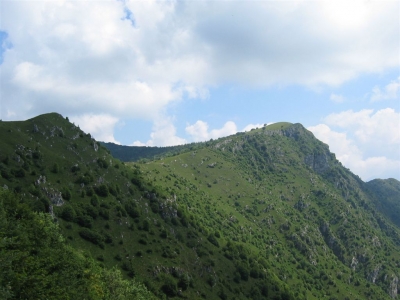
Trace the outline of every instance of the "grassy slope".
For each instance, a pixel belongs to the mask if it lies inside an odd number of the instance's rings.
[[[400,182],[397,180],[392,178],[387,180],[378,179],[372,180],[366,183],[367,190],[369,190],[373,197],[374,203],[379,211],[388,216],[394,224],[395,223],[400,229]]]
[[[235,297],[245,299],[254,292],[256,296],[272,298],[276,296],[291,299],[284,283],[272,273],[262,271],[268,264],[264,261],[261,266],[253,267],[258,273],[252,277],[243,270],[243,275],[231,283],[227,276],[237,271],[239,261],[226,258],[210,235],[209,228],[204,227],[185,207],[176,202],[173,193],[156,187],[141,175],[140,167],[127,168],[117,160],[111,157],[106,149],[98,146],[96,142],[58,114],[48,114],[23,122],[0,122],[1,150],[0,155],[1,185],[16,192],[31,209],[38,211],[48,211],[50,204],[65,236],[73,247],[88,252],[97,259],[100,266],[111,267],[116,266],[122,268],[126,277],[135,277],[147,285],[159,298],[179,296],[190,299],[205,298],[210,299]],[[242,249],[240,261],[247,261],[251,258],[253,266],[256,260],[246,249]],[[57,199],[52,200],[48,196],[59,195],[59,191],[63,193],[63,206],[57,206]],[[106,193],[100,188],[105,187]]]
[[[113,158],[102,146],[95,152],[96,142],[58,114],[49,114],[23,122],[0,122],[1,149],[0,154],[2,176],[0,183],[20,193],[34,210],[47,210],[46,191],[70,193],[71,197],[60,207],[53,205],[63,233],[74,247],[88,251],[98,260],[100,265],[122,267],[126,276],[135,276],[159,296],[217,299],[258,299],[278,297],[282,299],[316,299],[385,299],[393,277],[399,270],[398,230],[372,209],[372,204],[360,185],[360,180],[341,166],[328,151],[327,146],[319,142],[301,126],[284,123],[198,145],[190,151],[149,163],[125,165]],[[331,167],[317,174],[318,162],[325,157]],[[81,238],[82,233],[92,233],[91,242]],[[41,175],[46,177],[46,183],[33,184]],[[375,271],[375,284],[367,282]],[[101,191],[102,184],[106,188],[107,197]]]
[[[174,193],[203,223],[206,228],[219,228],[222,238],[220,245],[232,240],[244,243],[258,255],[270,262],[273,270],[292,287],[296,287],[299,293],[318,300],[326,294],[339,299],[361,297],[371,299],[384,297],[367,279],[375,281],[386,293],[393,281],[383,279],[399,275],[398,231],[374,211],[368,196],[362,189],[360,179],[342,167],[328,151],[327,146],[317,141],[312,135],[299,125],[292,125],[298,129],[288,133],[280,131],[290,128],[290,124],[285,123],[272,126],[245,134],[240,134],[209,143],[208,147],[150,163],[142,167],[149,179]],[[331,167],[318,175],[303,163],[308,155],[326,155]],[[376,278],[372,279],[374,270],[378,270]]]

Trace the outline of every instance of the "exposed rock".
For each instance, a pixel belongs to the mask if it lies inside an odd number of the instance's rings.
[[[176,202],[176,198],[172,199],[167,199],[164,201],[159,203],[159,207],[161,214],[162,218],[166,219],[167,218],[177,218],[177,211]]]
[[[320,227],[320,231],[325,241],[328,246],[339,259],[343,262],[344,260],[343,252],[344,252],[338,240],[332,233],[329,227],[329,223],[325,222],[323,222]]]
[[[392,279],[390,283],[389,291],[388,292],[390,296],[394,299],[397,298],[398,290],[398,277],[394,275],[392,275]]]
[[[357,265],[358,265],[358,261],[356,257],[353,256],[351,264],[351,268],[354,270],[355,270]]]
[[[328,160],[328,155],[325,153],[321,154],[313,154],[306,156],[304,160],[305,164],[312,168],[316,173],[321,174],[328,170],[329,170],[330,166]]]
[[[214,163],[208,164],[207,168],[208,167],[209,168],[214,168],[215,167],[217,163],[215,161]]]
[[[376,236],[375,235],[372,239],[372,244],[376,247],[380,247],[381,245],[381,244],[378,237]]]
[[[64,203],[64,201],[62,197],[62,193],[51,188],[49,189],[48,190],[45,186],[42,190],[44,191],[46,195],[50,200],[53,205],[58,206],[62,206]]]
[[[33,133],[38,133],[39,131],[39,129],[37,125],[35,123],[33,126]]]
[[[97,153],[98,149],[98,145],[96,141],[93,141],[94,152],[95,150]]]
[[[61,137],[64,137],[64,132],[62,128],[57,126],[53,126],[50,130],[50,137],[53,137],[57,135]]]
[[[21,158],[20,155],[16,155],[15,154],[14,159],[17,163],[20,163],[21,162]]]
[[[35,181],[35,185],[45,184],[46,182],[46,177],[41,175],[40,175],[38,179]]]
[[[381,269],[381,265],[379,264],[377,265],[376,265],[372,272],[368,275],[368,278],[367,278],[370,282],[375,283],[379,273]]]
[[[303,201],[304,200],[299,200],[294,206],[294,208],[299,209],[297,210],[302,211],[307,208],[310,204]]]

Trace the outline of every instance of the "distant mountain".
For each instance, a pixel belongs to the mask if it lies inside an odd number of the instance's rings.
[[[192,149],[203,143],[196,143],[185,145],[165,147],[159,147],[137,146],[129,146],[119,145],[112,143],[108,143],[100,142],[103,146],[110,150],[111,154],[122,161],[127,162],[134,162],[142,160],[151,160],[160,158],[166,155],[173,155]]]
[[[208,142],[168,148],[124,147],[99,143],[58,114],[47,114],[22,122],[0,122],[0,185],[17,196],[22,206],[33,214],[46,211],[53,217],[66,240],[65,244],[88,258],[93,258],[94,278],[100,271],[111,272],[113,267],[120,268],[127,281],[134,276],[133,287],[140,291],[138,299],[150,291],[158,298],[215,299],[397,299],[398,279],[400,272],[400,230],[376,203],[378,197],[393,203],[397,183],[372,188],[372,183],[365,183],[338,162],[327,146],[318,140],[300,124],[280,123]],[[34,270],[33,274],[0,273],[0,296],[11,290],[17,298],[26,294],[18,294],[22,275],[31,280],[41,270]],[[12,243],[0,249],[0,267],[12,249]],[[136,159],[141,163],[124,163],[110,155],[110,150],[115,157],[122,148],[121,159]],[[9,236],[18,239],[16,231],[0,231],[3,239]],[[16,218],[8,221],[11,228],[20,221]],[[26,256],[42,252],[40,245]],[[25,285],[28,290],[36,291],[34,285]],[[27,216],[24,225],[32,222]],[[93,289],[93,281],[87,283]]]
[[[378,179],[372,180],[366,183],[366,187],[372,197],[374,203],[377,209],[384,214],[389,217],[390,220],[400,228],[400,182],[395,179],[391,178],[386,180]]]

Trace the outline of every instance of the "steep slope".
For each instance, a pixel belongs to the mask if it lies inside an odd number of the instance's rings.
[[[384,214],[390,218],[390,220],[400,228],[400,182],[395,179],[391,178],[386,180],[378,179],[372,180],[366,183],[366,188],[370,193],[372,197],[374,203],[377,209]]]
[[[16,195],[9,191],[0,188],[0,267],[1,271],[0,278],[0,299],[4,300],[9,299],[104,299],[116,300],[130,299],[145,300],[156,299],[144,286],[133,281],[124,280],[117,269],[108,270],[100,267],[91,259],[66,244],[58,228],[49,214],[35,213],[28,209],[25,204],[20,202]]]
[[[300,124],[280,123],[213,141],[185,146],[159,160],[125,164],[112,157],[107,149],[58,114],[48,114],[22,122],[0,122],[0,186],[16,193],[23,205],[33,211],[50,213],[70,245],[97,260],[96,267],[103,268],[119,267],[127,278],[134,277],[160,298],[253,299],[383,299],[396,298],[400,265],[400,230],[375,208],[375,204],[363,182],[338,162],[325,144],[319,141]]]
[[[284,281],[276,276],[268,261],[257,257],[249,247],[232,242],[228,244],[232,252],[229,258],[222,252],[214,231],[202,225],[197,216],[191,213],[169,189],[155,186],[141,171],[141,166],[128,167],[110,155],[107,150],[85,133],[58,114],[47,114],[22,122],[0,122],[0,187],[15,193],[19,199],[20,205],[33,212],[45,212],[50,214],[72,247],[97,260],[95,268],[119,267],[126,278],[136,277],[137,282],[144,282],[148,289],[160,298],[170,297],[219,299],[235,298],[240,299],[294,299],[293,293]],[[1,273],[1,292],[17,295],[18,280],[9,286],[10,274]],[[41,273],[43,277],[53,272],[42,269],[40,260],[33,267],[30,274]],[[24,296],[31,288],[32,294],[40,292],[40,287],[31,284],[24,292]],[[36,253],[42,253],[40,247],[26,253],[34,260]],[[7,255],[11,248],[1,243],[1,254]],[[251,261],[252,273],[239,262]],[[232,273],[239,274],[233,283],[229,280]],[[16,233],[12,239],[22,239],[24,235]],[[27,238],[37,238],[38,230]],[[18,219],[10,219],[11,224],[17,224]],[[62,271],[69,275],[71,269]]]
[[[211,230],[216,229],[215,235],[224,255],[229,258],[231,243],[238,243],[254,251],[255,255],[269,262],[272,270],[296,291],[296,296],[303,295],[308,298],[320,299],[328,295],[333,299],[382,299],[385,294],[396,298],[400,265],[399,246],[399,230],[375,209],[374,205],[361,180],[341,165],[329,151],[328,146],[320,142],[300,124],[279,123],[246,134],[242,133],[207,143],[205,147],[145,164],[140,166],[144,175],[156,185],[176,195],[176,199],[198,218],[203,226]],[[242,267],[251,270],[251,262],[244,260]],[[235,272],[231,278],[235,281]]]

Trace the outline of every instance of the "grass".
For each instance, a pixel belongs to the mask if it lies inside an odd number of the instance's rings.
[[[216,299],[263,299],[277,296],[290,299],[389,299],[387,291],[391,283],[382,279],[397,274],[400,266],[399,230],[375,210],[370,196],[358,178],[342,167],[329,152],[328,147],[317,140],[299,124],[279,123],[232,136],[173,150],[175,154],[164,154],[161,159],[136,163],[124,163],[112,157],[107,149],[58,114],[48,114],[23,122],[1,122],[0,183],[24,197],[33,210],[48,211],[49,191],[72,195],[62,206],[52,205],[58,223],[69,244],[90,254],[100,266],[121,268],[126,278],[134,276],[159,297],[176,297]],[[318,174],[306,160],[310,157],[325,156],[329,164],[327,171]],[[367,283],[368,276],[377,265],[382,265],[376,284]],[[40,176],[46,176],[46,183],[35,184]],[[354,256],[359,262],[355,270],[351,269]],[[285,134],[265,134],[266,131],[278,131]],[[323,230],[323,224],[328,224],[327,230]]]

